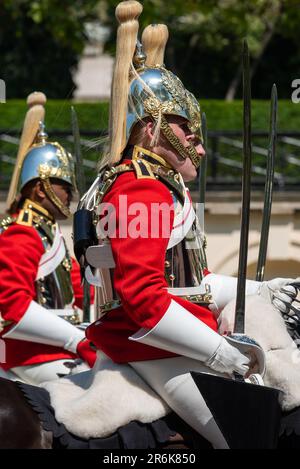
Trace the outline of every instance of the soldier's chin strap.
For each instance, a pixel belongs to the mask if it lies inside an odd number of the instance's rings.
[[[43,177],[41,178],[44,189],[46,193],[49,198],[62,214],[67,218],[71,217],[71,212],[69,208],[63,204],[61,200],[59,198],[55,193],[53,189],[49,178]]]
[[[179,154],[183,159],[190,158],[194,166],[198,169],[201,163],[201,158],[198,154],[193,144],[189,144],[186,148],[179,139],[174,133],[167,120],[161,112],[161,114],[152,112],[152,118],[157,124],[160,123],[160,128],[163,134],[172,146]]]

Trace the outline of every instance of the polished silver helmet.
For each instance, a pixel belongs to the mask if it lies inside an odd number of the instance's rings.
[[[161,111],[164,114],[168,114],[180,116],[186,119],[191,131],[196,134],[202,139],[201,126],[201,118],[200,107],[195,97],[184,86],[179,78],[162,66],[154,68],[145,67],[139,71],[139,77],[136,77],[131,83],[129,91],[129,99],[126,130],[127,140],[135,124],[140,120],[148,116],[152,116],[153,113]]]
[[[66,182],[76,189],[74,165],[71,154],[66,151],[58,142],[48,142],[43,123],[40,123],[40,128],[36,138],[35,143],[31,146],[24,159],[20,174],[19,192],[23,189],[28,182],[39,178],[43,183],[44,188],[49,198],[66,217],[70,216],[70,209],[64,205],[54,192],[51,183],[51,179],[54,178]]]
[[[144,63],[146,59],[142,52],[140,43],[138,43],[136,53],[133,61],[136,67],[129,89],[128,108],[126,122],[126,141],[127,143],[133,128],[142,118],[151,117],[159,126],[164,135],[180,154],[184,158],[188,157],[192,159],[194,165],[198,167],[200,163],[200,159],[193,144],[185,148],[175,135],[164,116],[171,115],[181,116],[187,120],[187,124],[190,129],[198,138],[201,143],[203,142],[200,106],[193,94],[186,89],[180,79],[162,65],[147,67]]]
[[[66,151],[58,142],[47,142],[47,135],[44,130],[44,126],[40,125],[40,130],[37,136],[37,141],[30,148],[24,160],[20,176],[20,190],[30,181],[36,179],[55,178],[68,183],[73,186],[75,186],[74,173],[74,166],[71,154]]]

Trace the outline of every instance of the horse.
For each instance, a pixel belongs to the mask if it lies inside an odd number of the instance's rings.
[[[47,391],[42,388],[8,380],[0,377],[0,449],[73,449],[77,448],[118,449],[165,449],[169,450],[176,449],[212,449],[211,444],[185,423],[173,412],[159,421],[149,424],[130,423],[121,428],[113,435],[106,439],[83,441],[68,433],[60,424],[56,422],[59,428],[59,432],[55,434],[55,430],[46,425],[41,416],[41,411],[32,398],[28,397],[26,385],[30,387],[30,393],[42,394],[47,398]],[[291,428],[288,422],[286,433],[280,436],[277,447],[281,449],[300,449],[300,429]],[[145,447],[141,446],[141,441],[134,442],[135,437],[138,441],[142,432],[152,434],[150,439]],[[124,444],[123,437],[127,429],[131,439],[131,446]],[[160,438],[153,438],[153,430],[163,428]],[[292,413],[290,422],[294,425],[295,419],[295,413]],[[300,414],[299,407],[296,411],[296,417]],[[291,417],[287,414],[283,419]],[[50,407],[46,400],[45,406]],[[67,442],[70,436],[71,444]],[[52,409],[54,419],[54,410]]]
[[[26,385],[5,379],[0,377],[0,449],[63,449],[67,447],[64,443],[66,440],[67,430],[63,438],[57,437],[53,431],[46,429],[44,424],[34,402],[26,396]],[[157,447],[167,449],[178,449],[209,448],[210,444],[187,425],[178,417],[173,413],[164,418],[164,425],[169,429],[165,434],[164,441],[151,443],[152,448]],[[81,440],[73,436],[72,445],[72,449],[76,448],[76,440],[79,448],[99,448],[93,441],[89,446],[87,441],[85,446]],[[41,393],[46,391],[39,387],[30,385],[29,387],[31,392]],[[120,442],[120,436],[126,432],[126,426],[120,429],[116,435],[115,441]],[[101,449],[105,449],[105,440],[109,441],[110,449],[114,438],[110,437],[109,439],[103,439],[103,443],[99,445]],[[136,426],[136,434],[148,426],[144,423],[142,427]],[[132,437],[132,431],[135,427],[131,424],[130,431]],[[125,449],[121,442],[118,449]]]
[[[27,401],[18,385],[13,381],[8,380],[4,378],[0,378],[0,449],[14,449],[18,448],[31,449],[48,449],[52,447],[52,442],[51,435],[43,429],[42,425],[37,413],[33,409]]]

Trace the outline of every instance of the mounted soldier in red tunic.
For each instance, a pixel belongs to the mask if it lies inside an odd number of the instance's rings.
[[[243,447],[246,435],[241,435],[242,424],[247,426],[245,412],[256,414],[257,401],[228,401],[229,394],[222,394],[222,382],[238,391],[246,386],[256,390],[265,387],[246,383],[252,373],[268,376],[271,362],[260,346],[254,342],[235,340],[220,333],[224,328],[224,308],[236,296],[237,279],[210,273],[206,265],[203,234],[192,205],[186,182],[195,178],[200,163],[205,153],[202,139],[200,110],[197,102],[178,78],[163,66],[163,51],[167,36],[166,26],[149,26],[142,37],[147,58],[137,42],[138,17],[143,7],[135,0],[119,3],[116,12],[119,23],[116,63],[113,80],[110,120],[110,146],[97,179],[80,203],[75,220],[75,252],[88,280],[97,286],[97,319],[87,330],[87,336],[99,349],[98,360],[91,371],[43,384],[49,393],[56,420],[64,425],[63,442],[76,434],[76,444],[96,445],[96,439],[102,439],[107,448],[118,447],[121,435],[127,435],[125,448],[151,448],[167,441],[157,430],[162,416],[173,410],[193,429],[208,440],[214,448]],[[246,295],[260,301],[259,318],[254,331],[265,330],[267,309],[279,314],[273,305],[289,312],[296,292],[291,279],[275,279],[269,282],[246,281]],[[231,417],[226,420],[231,434],[236,429],[239,441],[232,441],[209,405],[204,390],[200,393],[190,371],[219,380],[221,396],[214,402]],[[265,421],[275,438],[271,443],[277,446],[277,413],[274,419]],[[36,403],[37,390],[21,386],[30,403]],[[265,431],[260,421],[256,433]],[[275,378],[283,375],[277,367]],[[284,324],[280,323],[278,330],[285,331]],[[151,43],[160,33],[162,38]],[[271,341],[263,347],[268,350]],[[238,422],[232,422],[233,413]],[[300,404],[293,402],[293,409]],[[49,429],[47,420],[44,428]]]
[[[58,142],[49,142],[43,126],[45,97],[42,93],[32,93],[28,98],[29,110],[26,115],[16,164],[7,201],[9,215],[2,220],[0,239],[0,284],[1,339],[5,341],[5,363],[1,363],[1,376],[23,380],[32,384],[37,384],[63,375],[88,369],[96,354],[89,348],[83,331],[76,327],[80,322],[79,310],[82,306],[82,293],[78,263],[70,258],[57,220],[63,220],[70,216],[70,204],[75,187],[72,157]]]
[[[97,321],[87,329],[87,336],[96,346],[116,363],[128,363],[184,421],[218,448],[228,448],[228,443],[190,374],[190,370],[226,377],[237,374],[245,379],[254,372],[263,375],[265,370],[265,358],[262,349],[254,343],[253,347],[220,334],[218,329],[222,324],[222,310],[236,295],[238,279],[210,273],[205,264],[204,239],[185,183],[195,178],[201,161],[205,154],[201,129],[201,115],[198,102],[177,77],[162,64],[162,47],[145,54],[137,41],[138,19],[142,6],[133,0],[119,3],[115,13],[119,22],[116,58],[111,98],[109,149],[103,161],[99,177],[79,206],[94,211],[94,222],[99,245],[86,249],[87,277],[98,286]],[[291,279],[275,279],[270,282],[246,281],[246,294],[260,296],[269,304],[291,304],[296,294]],[[151,30],[147,30],[144,41]]]

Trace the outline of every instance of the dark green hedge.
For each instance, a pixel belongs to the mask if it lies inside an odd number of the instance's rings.
[[[241,129],[242,123],[242,101],[234,101],[230,103],[219,100],[202,100],[201,103],[202,110],[206,112],[208,125],[208,129],[213,130],[237,130]],[[77,111],[81,130],[106,130],[108,119],[108,103],[104,102],[102,103],[78,103],[74,104]],[[70,110],[71,102],[60,100],[48,100],[46,107],[46,125],[49,132],[51,129],[70,130]],[[25,102],[20,100],[11,100],[4,104],[0,104],[0,129],[13,129],[17,130],[21,129],[23,121],[27,108]],[[290,101],[282,99],[279,103],[279,110],[278,129],[282,131],[300,131],[300,104],[294,104]],[[269,120],[269,101],[255,100],[252,103],[252,124],[253,130],[268,130]]]

